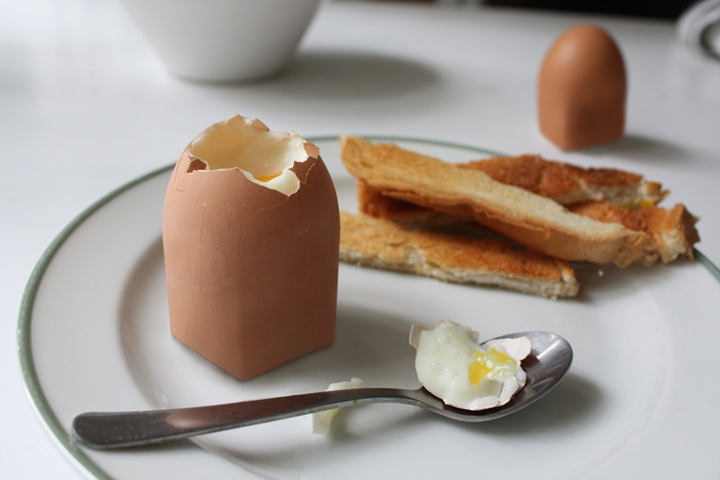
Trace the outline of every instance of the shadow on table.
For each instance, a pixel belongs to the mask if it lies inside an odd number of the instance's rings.
[[[431,108],[433,95],[426,93],[438,86],[440,81],[438,73],[427,66],[417,62],[387,55],[366,52],[344,53],[318,51],[298,54],[284,71],[271,77],[248,83],[195,84],[224,97],[232,97],[236,94],[246,96],[250,91],[256,97],[288,102],[313,100],[320,110],[347,108],[348,103],[366,100],[378,102],[391,98],[395,100],[411,99],[413,107]],[[423,102],[417,102],[418,91],[422,93]]]
[[[297,56],[285,72],[266,84],[268,89],[279,88],[286,94],[337,99],[360,99],[368,97],[390,97],[428,88],[438,83],[438,77],[435,71],[424,65],[405,59],[384,55],[358,52],[354,53],[308,52]]]

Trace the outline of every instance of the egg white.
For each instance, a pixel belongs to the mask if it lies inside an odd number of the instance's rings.
[[[527,376],[519,364],[530,353],[532,346],[530,340],[526,337],[494,340],[481,345],[477,344],[478,334],[469,328],[450,321],[446,320],[439,323],[432,330],[414,324],[409,341],[417,350],[415,365],[418,378],[426,389],[449,405],[468,410],[481,410],[506,404],[526,384]],[[490,358],[500,358],[494,365],[498,368],[477,381],[471,381],[472,364],[476,354],[482,359],[489,353]]]
[[[300,181],[291,169],[296,162],[301,163],[309,159],[305,147],[305,140],[296,133],[271,130],[258,119],[235,115],[225,120],[213,124],[192,141],[190,148],[190,154],[207,165],[206,171],[229,169],[237,168],[252,182],[288,195],[295,193],[299,189]],[[270,178],[270,180],[260,180],[264,177]]]
[[[313,414],[313,433],[323,435],[328,434],[332,422],[336,415],[340,409],[332,409],[319,412]],[[363,384],[363,380],[354,376],[350,381],[339,382],[330,384],[326,391],[333,391],[360,388]]]

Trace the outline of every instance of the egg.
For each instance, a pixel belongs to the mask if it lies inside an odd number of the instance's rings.
[[[527,376],[521,365],[521,361],[529,355],[532,347],[530,340],[526,337],[500,339],[487,342],[481,346],[477,342],[478,334],[469,328],[448,320],[444,320],[431,329],[414,324],[410,336],[410,343],[417,349],[415,367],[419,381],[431,393],[442,400],[448,405],[467,410],[481,410],[504,405],[525,385]]]
[[[624,135],[627,86],[625,65],[619,47],[606,31],[596,25],[584,24],[569,29],[558,38],[547,53],[542,64],[538,81],[538,108],[539,128],[543,135],[562,150],[574,150],[617,140]]]
[[[294,133],[272,131],[259,120],[236,115],[209,127],[190,143],[175,166],[166,191],[162,230],[171,335],[239,380],[248,379],[334,342],[337,295],[339,239],[339,213],[335,187],[316,146]]]

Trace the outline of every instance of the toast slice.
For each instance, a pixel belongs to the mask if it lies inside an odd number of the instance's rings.
[[[569,206],[570,210],[575,213],[604,222],[612,222],[619,223],[630,229],[643,232],[649,235],[650,239],[645,245],[642,252],[634,262],[642,265],[651,266],[660,258],[665,264],[681,257],[694,258],[693,247],[700,239],[695,225],[699,219],[686,210],[685,205],[677,204],[671,209],[652,207],[631,210],[605,202],[591,201]]]
[[[573,271],[566,262],[533,251],[523,247],[515,247],[506,241],[495,239],[474,239],[466,237],[458,237],[431,231],[406,229],[392,221],[373,217],[360,213],[352,214],[341,210],[340,214],[341,224],[340,260],[347,263],[426,276],[449,282],[495,286],[550,298],[577,296],[579,286]]]
[[[622,267],[632,264],[641,253],[649,239],[647,234],[629,229],[618,223],[604,223],[571,212],[556,202],[518,187],[505,184],[476,169],[462,168],[435,158],[406,150],[392,144],[374,144],[357,137],[343,136],[340,141],[342,161],[350,173],[384,195],[455,216],[472,218],[481,224],[501,233],[534,250],[569,261],[589,261],[602,264],[614,262]]]
[[[486,173],[496,180],[509,185],[513,185],[553,200],[563,205],[567,205],[589,201],[602,201],[633,209],[654,206],[669,194],[660,183],[645,181],[642,175],[609,168],[584,168],[569,164],[545,159],[538,155],[522,155],[514,157],[495,157],[458,164],[463,168],[477,169]]]
[[[619,223],[630,229],[645,233],[649,238],[642,251],[635,259],[633,263],[651,267],[659,259],[667,263],[683,257],[694,258],[693,247],[700,239],[695,225],[699,219],[689,212],[683,204],[677,204],[671,209],[652,206],[633,210],[603,201],[590,201],[569,205],[567,208],[574,213],[608,223]],[[375,217],[388,219],[404,225],[416,225],[456,226],[475,222],[467,217],[455,217],[409,203],[384,196],[381,192],[370,187],[365,182],[357,181],[357,194],[360,211]]]
[[[387,219],[406,226],[420,226],[424,225],[441,226],[452,226],[477,223],[470,217],[461,217],[451,215],[386,196],[379,190],[371,187],[362,180],[357,180],[356,188],[359,211],[373,217]]]

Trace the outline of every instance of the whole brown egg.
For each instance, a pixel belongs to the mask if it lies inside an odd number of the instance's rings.
[[[606,31],[596,25],[584,24],[569,29],[558,38],[547,53],[541,67],[538,84],[538,104],[539,126],[541,133],[562,150],[573,150],[617,140],[623,137],[625,125],[627,82],[625,66],[621,53],[615,42]]]

